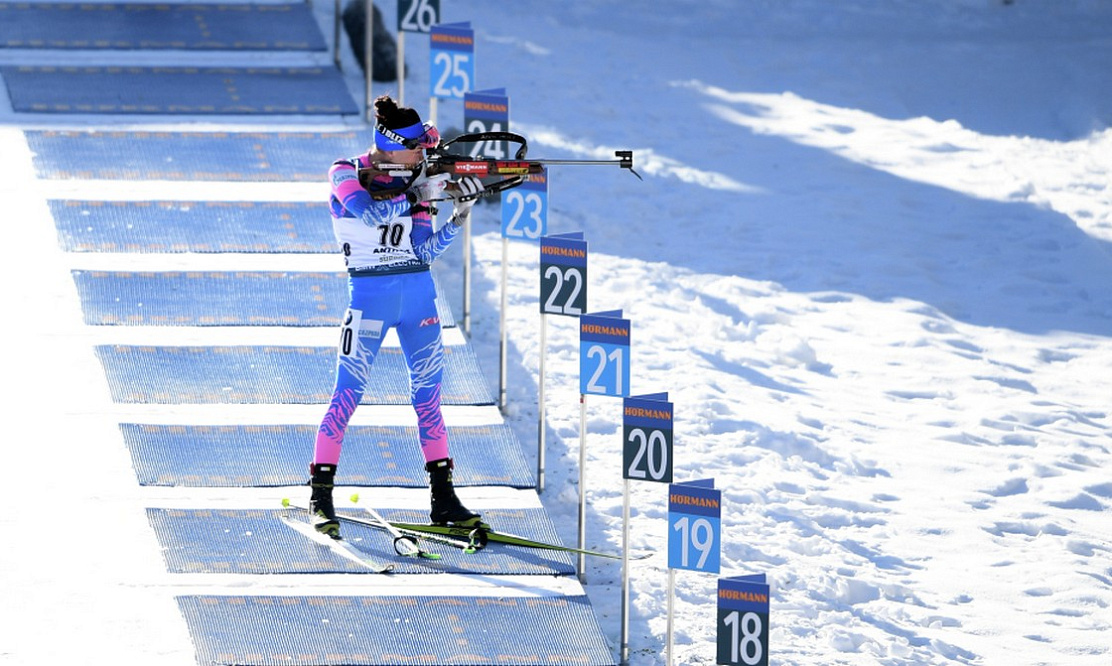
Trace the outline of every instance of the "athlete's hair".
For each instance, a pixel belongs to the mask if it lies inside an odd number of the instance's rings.
[[[409,107],[399,107],[396,101],[388,95],[381,95],[374,100],[377,123],[388,129],[399,129],[408,127],[412,125],[421,123],[422,121],[417,111]]]

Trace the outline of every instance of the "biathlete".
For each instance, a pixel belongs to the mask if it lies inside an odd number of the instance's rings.
[[[399,187],[399,179],[381,175],[365,186],[359,180],[358,169],[380,162],[415,166],[424,162],[424,150],[439,145],[439,131],[430,123],[423,123],[415,109],[400,106],[388,95],[375,99],[376,123],[373,148],[366,154],[335,161],[328,172],[331,186],[330,206],[334,233],[342,251],[349,276],[349,304],[342,324],[333,395],[317,433],[310,470],[311,496],[309,510],[315,529],[338,539],[339,529],[332,494],[346,428],[363,396],[371,367],[388,330],[395,327],[409,372],[411,400],[417,416],[420,442],[431,491],[431,522],[441,524],[479,525],[480,515],[464,507],[452,487],[453,465],[440,403],[444,356],[434,283],[429,266],[449,247],[470,214],[474,199],[484,189],[480,179],[467,175],[448,188],[448,174],[418,177],[404,194],[383,200],[373,200],[370,191]],[[446,192],[454,200],[451,221],[435,231],[428,202]]]

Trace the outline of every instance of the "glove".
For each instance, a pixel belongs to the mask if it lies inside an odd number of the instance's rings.
[[[454,208],[452,218],[452,222],[458,226],[463,224],[469,216],[472,206],[485,187],[481,180],[475,176],[465,176],[456,182],[456,187],[448,191],[454,202]]]
[[[427,175],[427,171],[422,166],[422,172],[415,180],[406,192],[406,196],[411,204],[430,201],[436,199],[445,190],[450,174],[446,173],[441,173],[431,177]]]

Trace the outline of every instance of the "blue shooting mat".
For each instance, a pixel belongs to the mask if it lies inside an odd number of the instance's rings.
[[[218,50],[325,51],[327,46],[308,2],[281,4],[193,4],[61,3],[2,2],[0,6],[0,48],[39,49],[71,49]]]
[[[369,573],[367,569],[336,554],[282,523],[278,516],[284,514],[301,519],[304,511],[300,509],[181,509],[147,508],[147,516],[156,534],[170,573],[279,573]],[[425,549],[442,556],[440,560],[418,559],[396,555],[390,533],[345,521],[341,526],[342,536],[373,560],[395,564],[395,573],[449,573],[574,575],[573,553],[492,543],[475,553],[468,554],[453,546],[424,540],[420,541]],[[483,519],[507,532],[551,543],[559,541],[553,525],[543,508],[530,509],[483,509]],[[419,523],[428,523],[428,510],[376,509],[386,520]],[[308,502],[309,489],[304,487],[294,501]],[[370,514],[352,510],[351,515],[370,519]]]
[[[308,459],[319,426],[306,424],[250,425],[174,425],[121,423],[120,427],[140,485],[191,487],[266,487],[302,485],[306,480]],[[348,486],[424,488],[428,482],[416,426],[350,426],[344,438],[344,461],[337,476],[337,484]],[[517,488],[535,488],[535,477],[525,459],[520,441],[508,425],[502,423],[476,426],[447,426],[450,450],[458,463],[452,478],[456,486],[507,486]]]
[[[33,163],[37,177],[41,179],[210,181],[327,182],[327,174],[333,160],[363,153],[373,142],[372,130],[327,132],[177,132],[29,130],[24,133],[33,154]],[[331,230],[326,212],[321,218]],[[295,93],[293,98],[303,98],[303,93]]]
[[[289,253],[340,254],[335,240],[326,202],[190,202],[50,200],[49,204],[55,223],[61,248],[67,252],[191,253]]]
[[[169,272],[82,271],[75,270],[72,274],[80,297],[85,323],[94,325],[191,326],[278,326],[301,327],[339,326],[348,304],[347,273],[293,272],[213,271]],[[434,280],[437,288],[437,304],[442,327],[455,327],[455,322],[438,280]]]
[[[204,67],[80,66],[53,66],[24,65],[0,67],[15,112],[34,113],[205,115],[357,115],[360,111],[347,88],[341,72],[334,67]],[[164,161],[166,155],[161,153],[157,158]]]
[[[327,404],[331,399],[336,361],[336,347],[280,346],[160,346],[98,345],[95,351],[105,370],[114,403],[134,404]],[[483,377],[475,353],[469,344],[445,346],[445,369],[442,390],[442,405],[493,405],[494,401]],[[383,347],[374,363],[362,404],[411,405],[407,370],[401,350],[396,347]]]
[[[587,595],[535,597],[446,596],[359,596],[189,595],[176,598],[192,636],[198,664],[235,664],[243,666],[378,666],[394,664],[506,666],[530,664],[573,664],[577,666],[616,666]]]

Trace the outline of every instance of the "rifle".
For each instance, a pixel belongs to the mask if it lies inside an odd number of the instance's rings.
[[[390,199],[406,192],[423,172],[429,176],[446,173],[456,176],[505,177],[498,180],[484,183],[484,191],[459,199],[467,200],[494,195],[522,184],[528,175],[542,173],[548,165],[617,165],[643,180],[633,168],[633,152],[629,150],[615,151],[615,160],[526,159],[527,141],[523,135],[502,131],[488,131],[461,135],[426,152],[426,159],[419,165],[379,163],[357,170],[360,183],[370,192],[373,199],[380,200]],[[468,155],[449,152],[453,145],[463,143],[475,143],[498,141],[519,144],[513,160],[505,160],[472,157]],[[403,185],[385,189],[373,189],[369,187],[374,178],[384,175],[403,179]],[[442,201],[453,199],[449,196],[433,200]],[[447,190],[452,190],[455,183],[449,182]]]

